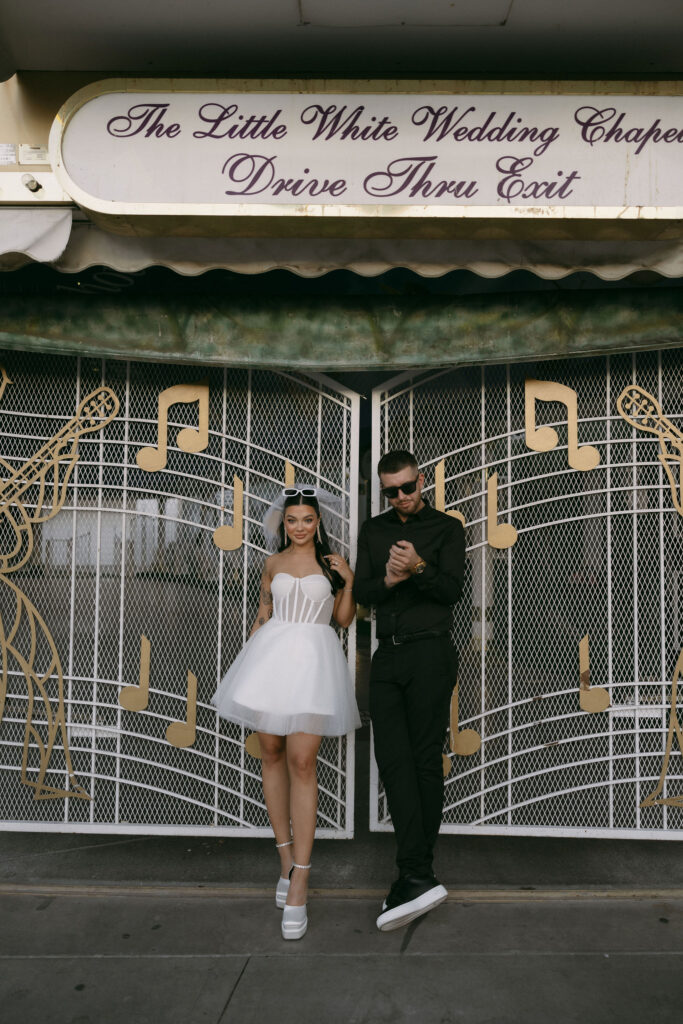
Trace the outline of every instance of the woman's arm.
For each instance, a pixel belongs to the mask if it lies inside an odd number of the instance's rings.
[[[333,616],[336,622],[343,628],[348,628],[353,621],[356,611],[356,606],[352,592],[354,575],[345,559],[340,555],[334,553],[325,557],[331,568],[341,576],[344,581],[344,587],[337,592],[334,603]]]
[[[272,617],[273,611],[273,602],[271,590],[271,578],[268,559],[265,563],[261,579],[260,600],[259,606],[256,618],[253,624],[249,635],[251,636]]]

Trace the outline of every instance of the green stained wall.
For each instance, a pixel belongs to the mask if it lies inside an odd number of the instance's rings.
[[[683,342],[683,289],[672,288],[534,292],[455,296],[268,296],[266,284],[261,295],[222,295],[219,288],[209,295],[137,294],[123,291],[118,294],[55,294],[4,294],[0,316],[0,344],[2,348],[187,362],[332,370],[383,369],[516,361],[676,346]]]

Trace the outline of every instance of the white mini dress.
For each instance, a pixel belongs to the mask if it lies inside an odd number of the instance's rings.
[[[329,580],[321,573],[295,577],[285,572],[277,572],[272,580],[273,616],[251,636],[226,673],[211,700],[220,716],[256,731],[279,735],[301,732],[325,736],[341,736],[361,725],[347,662],[339,638],[330,624],[335,599]]]

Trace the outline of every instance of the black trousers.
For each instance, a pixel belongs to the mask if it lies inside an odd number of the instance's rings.
[[[432,874],[433,850],[441,822],[444,786],[442,752],[448,721],[450,700],[457,673],[457,655],[448,637],[427,639],[398,646],[381,643],[373,656],[370,679],[369,705],[373,728],[375,757],[386,794],[397,842],[397,862],[400,873],[423,877]]]

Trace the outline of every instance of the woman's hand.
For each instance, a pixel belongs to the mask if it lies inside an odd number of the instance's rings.
[[[332,570],[341,576],[346,586],[351,586],[354,579],[354,575],[347,562],[342,555],[332,553],[324,556]]]
[[[345,586],[336,593],[333,615],[338,624],[343,628],[348,628],[354,619],[356,607],[353,599],[352,590],[354,575],[347,562],[341,555],[334,553],[325,556],[330,568],[341,576]]]

